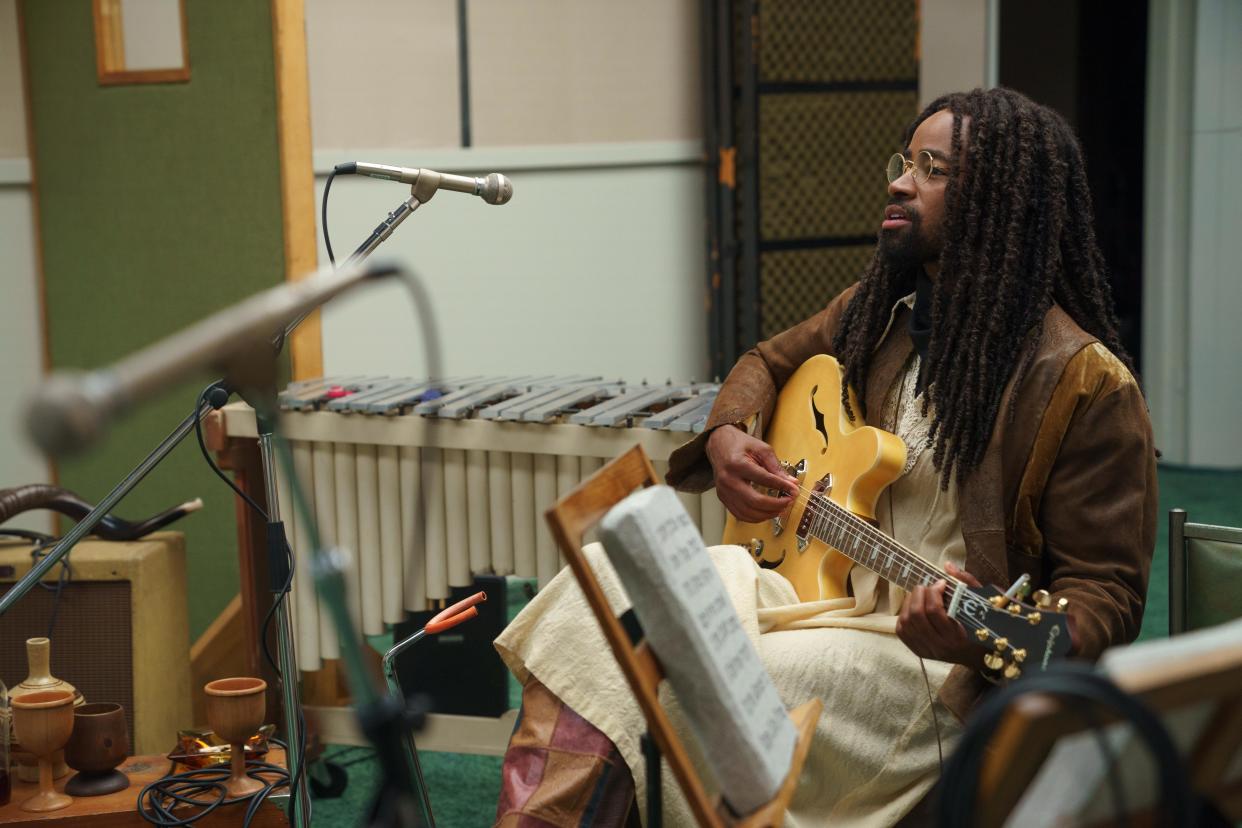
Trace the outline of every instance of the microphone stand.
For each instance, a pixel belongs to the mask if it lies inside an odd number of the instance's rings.
[[[438,179],[430,176],[420,176],[418,182],[411,186],[411,196],[387,215],[386,219],[378,225],[368,238],[356,249],[345,263],[346,266],[359,263],[365,259],[384,241],[391,236],[395,229],[420,206],[430,200],[438,189]]]
[[[312,513],[307,508],[284,441],[277,437],[276,444],[281,450],[301,516],[311,533],[316,587],[330,612],[342,640],[354,642],[356,646],[342,650],[362,731],[374,745],[386,778],[371,818],[376,825],[423,826],[420,803],[427,801],[426,791],[402,748],[402,737],[417,720],[406,709],[405,700],[376,693],[366,667],[356,649],[361,640],[352,623],[345,601],[341,552],[322,549]],[[223,379],[215,384],[225,393],[211,394],[52,547],[22,578],[0,597],[0,618],[55,566],[211,412],[223,406],[234,389]],[[277,629],[288,750],[287,760],[292,790],[294,820],[299,828],[310,825],[310,798],[302,765],[301,735],[302,707],[296,688],[297,669],[288,602],[277,595],[281,605]],[[357,264],[369,256],[411,213],[435,194],[434,181],[412,185],[410,198],[392,212],[353,253],[346,264]],[[272,439],[276,431],[269,428],[261,442],[265,483],[269,498],[269,516],[276,521],[280,513],[272,461]],[[290,321],[272,341],[271,359],[275,359],[285,340],[308,314],[308,310]],[[260,405],[255,412],[266,414],[267,423],[274,422],[275,408]],[[242,372],[249,374],[253,366],[247,366]]]
[[[208,393],[197,409],[184,419],[126,476],[32,566],[31,570],[0,597],[0,618],[22,598],[58,563],[70,552],[77,542],[90,533],[107,514],[180,444],[208,414],[225,405],[235,386],[223,379],[215,384],[220,393]],[[291,782],[296,781],[297,790],[290,791],[296,805],[293,811],[296,828],[307,828],[310,824],[310,801],[307,776],[302,770],[302,735],[300,726],[303,716],[297,689],[296,661],[287,600],[282,602],[282,617],[278,625],[278,644],[280,655],[287,743],[289,747],[286,758]],[[305,311],[286,324],[281,332],[271,340],[270,360],[274,361],[288,336],[311,311]],[[280,515],[274,493],[274,476],[267,474],[269,467],[265,464],[270,514]],[[254,377],[253,366],[239,363],[238,375]],[[381,271],[377,274],[359,273],[358,281],[377,275],[386,275],[393,271]],[[286,543],[282,530],[281,543]]]
[[[412,732],[422,727],[423,712],[409,709],[403,697],[375,692],[366,666],[355,650],[362,640],[349,616],[344,594],[343,552],[322,548],[314,518],[302,493],[286,440],[279,435],[274,393],[258,394],[252,402],[255,411],[271,523],[279,520],[280,510],[273,456],[274,447],[280,449],[296,510],[311,533],[312,567],[316,588],[333,618],[340,642],[354,642],[354,647],[341,649],[361,731],[374,748],[385,778],[373,801],[368,823],[385,828],[435,828],[428,794],[417,760]],[[427,178],[411,186],[411,195],[389,214],[352,253],[343,266],[359,265],[390,237],[397,227],[436,192],[436,182]],[[277,614],[282,675],[296,675],[291,615],[286,592]],[[292,698],[286,688],[286,705],[297,705],[301,721],[300,699]],[[272,556],[275,571],[280,571],[284,561]],[[298,785],[305,794],[305,771]],[[306,808],[298,813],[310,813],[308,795]]]

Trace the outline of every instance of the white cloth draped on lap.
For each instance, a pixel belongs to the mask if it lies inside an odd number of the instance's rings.
[[[952,665],[935,661],[921,662],[893,633],[904,592],[858,566],[850,574],[851,598],[800,603],[789,581],[773,571],[760,569],[741,546],[717,546],[709,550],[747,634],[752,638],[788,709],[817,696],[825,705],[786,823],[793,828],[824,825],[885,826],[897,822],[925,795],[939,776],[941,747],[946,757],[960,734],[960,723],[934,698]],[[533,600],[495,642],[501,656],[522,683],[531,674],[613,740],[632,770],[640,802],[645,802],[644,770],[639,740],[646,727],[639,709],[570,570],[564,568]],[[920,398],[912,393],[918,365],[913,359],[887,399],[881,424],[902,437],[910,452],[905,473],[881,495],[876,514],[879,529],[940,568],[948,561],[962,567],[966,552],[958,521],[957,485],[941,489],[928,446]],[[587,557],[616,614],[630,605],[601,547],[587,546]],[[666,764],[663,789],[668,825],[693,825],[692,817]],[[675,724],[681,721],[676,700],[666,689],[661,696]],[[698,748],[684,727],[680,730],[691,754]]]
[[[858,608],[823,605],[853,603],[853,599],[798,605],[791,585],[780,575],[759,569],[741,547],[722,546],[709,549],[747,632],[753,639],[788,708],[816,696],[826,703],[786,824],[794,827],[827,824],[885,825],[894,823],[920,800],[938,777],[938,751],[928,689],[917,658],[891,633],[895,616],[857,615]],[[533,673],[549,689],[613,740],[631,768],[641,803],[645,802],[644,767],[638,740],[646,727],[639,709],[572,574],[566,568],[544,589],[495,643],[503,658],[521,682]],[[620,614],[629,604],[601,548],[596,543],[586,548],[587,557],[614,609]],[[664,795],[668,825],[693,825],[692,817],[666,765]],[[959,727],[951,714],[936,702],[940,734],[946,753],[957,737]],[[932,697],[948,672],[949,664],[926,662]],[[667,690],[662,696],[674,722],[682,721],[676,701]],[[683,736],[693,754],[693,737]]]

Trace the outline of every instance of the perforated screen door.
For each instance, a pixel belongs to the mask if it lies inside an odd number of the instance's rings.
[[[704,3],[708,116],[708,157],[719,160],[713,192],[709,186],[713,370],[722,375],[746,348],[816,313],[835,295],[857,279],[871,257],[886,195],[884,169],[887,158],[900,147],[901,132],[918,111],[918,0],[731,0],[727,8],[709,1]]]

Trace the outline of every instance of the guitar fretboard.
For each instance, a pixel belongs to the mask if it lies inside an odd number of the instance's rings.
[[[822,494],[813,494],[806,508],[811,516],[807,524],[808,534],[822,541],[857,563],[907,591],[918,585],[930,585],[941,578],[952,584],[954,579]]]

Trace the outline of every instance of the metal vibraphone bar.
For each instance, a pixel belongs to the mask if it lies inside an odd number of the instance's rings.
[[[435,608],[454,587],[470,587],[475,575],[488,573],[533,578],[543,587],[564,564],[543,518],[543,511],[610,459],[640,442],[661,474],[672,451],[702,429],[718,388],[711,384],[630,385],[588,377],[465,377],[434,381],[399,378],[338,377],[295,382],[279,395],[282,434],[292,442],[295,467],[325,541],[353,552],[347,579],[351,609],[365,634],[375,635],[404,620],[406,612]],[[309,570],[309,542],[286,507],[286,529],[298,563],[292,597],[299,669],[319,670],[322,660],[339,658],[339,644],[325,614],[320,613]],[[714,492],[680,497],[709,544],[720,542],[725,513]],[[254,411],[240,402],[223,408],[225,434],[234,439],[257,436]],[[289,480],[282,475],[277,484],[281,502],[291,503]]]

